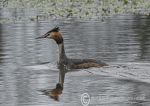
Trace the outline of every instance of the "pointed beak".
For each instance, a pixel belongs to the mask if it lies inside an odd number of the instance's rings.
[[[36,39],[47,38],[48,38],[49,34],[50,33],[47,33],[41,36],[36,38]],[[50,37],[49,36],[49,38],[50,38]]]
[[[39,36],[41,37],[34,38],[36,39],[47,38],[43,36]]]

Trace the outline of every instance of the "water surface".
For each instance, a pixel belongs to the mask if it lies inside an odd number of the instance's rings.
[[[81,99],[81,94],[86,93],[90,94],[91,100],[89,106],[149,106],[150,102],[150,37],[150,17],[146,16],[132,15],[117,15],[110,18],[106,18],[104,22],[98,21],[81,21],[72,19],[68,20],[30,20],[30,16],[36,15],[37,11],[30,11],[10,9],[6,10],[0,9],[0,18],[2,19],[10,16],[13,19],[21,19],[14,22],[0,24],[0,96],[0,105],[5,106],[71,106],[82,106]],[[46,39],[42,40],[36,40],[35,38],[45,33],[56,25],[60,26],[61,31],[63,35],[67,56],[73,58],[90,58],[99,59],[109,64],[109,66],[100,69],[94,68],[72,72],[68,72],[65,76],[64,88],[63,92],[60,96],[59,101],[56,101],[42,94],[39,90],[44,89],[49,89],[54,88],[59,79],[59,71],[56,66],[58,54],[57,46],[54,41]],[[46,62],[50,64],[42,64]]]

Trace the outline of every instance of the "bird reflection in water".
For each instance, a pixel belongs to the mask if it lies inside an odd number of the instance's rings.
[[[49,90],[44,90],[42,91],[44,94],[57,101],[59,101],[59,97],[62,93],[63,88],[60,83],[57,83],[56,86],[56,88]]]
[[[57,83],[55,88],[54,89],[42,90],[40,91],[44,93],[43,94],[48,96],[53,99],[57,101],[59,101],[59,96],[62,94],[64,81],[65,77],[65,72],[66,74],[67,70],[65,66],[61,65],[60,67],[59,65],[59,82]]]

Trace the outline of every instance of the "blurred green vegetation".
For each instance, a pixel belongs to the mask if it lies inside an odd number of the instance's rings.
[[[150,0],[1,0],[0,3],[0,7],[3,8],[7,7],[8,8],[28,8],[28,9],[32,8],[36,8],[36,9],[41,11],[42,10],[46,16],[53,16],[57,18],[61,18],[65,17],[66,18],[70,17],[83,18],[99,18],[103,16],[106,16],[116,14],[132,13],[141,14],[150,15]]]

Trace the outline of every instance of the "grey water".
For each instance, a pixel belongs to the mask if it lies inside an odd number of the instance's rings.
[[[46,20],[43,19],[39,20],[33,20],[29,18],[39,13],[36,11],[31,11],[11,9],[0,9],[0,20],[9,19],[14,19],[12,20],[7,20],[0,24],[0,106],[84,106],[81,99],[81,94],[88,93],[90,97],[90,101],[89,106],[150,106],[150,16],[144,16],[132,14],[126,15],[115,15],[111,17],[107,17],[103,22],[98,20],[92,20],[86,21],[74,19],[68,19],[62,20],[58,19]],[[67,56],[71,58],[91,58],[104,61],[110,65],[102,68],[96,68],[84,69],[66,73],[65,78],[63,91],[59,98],[58,102],[49,97],[43,94],[38,90],[45,89],[53,89],[59,81],[59,71],[56,66],[58,58],[58,48],[54,41],[48,39],[38,40],[34,38],[40,36],[51,29],[56,26],[60,26],[60,30],[64,38],[65,48]]]

